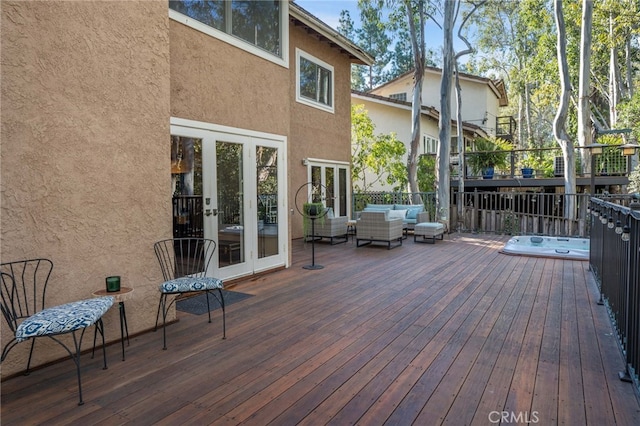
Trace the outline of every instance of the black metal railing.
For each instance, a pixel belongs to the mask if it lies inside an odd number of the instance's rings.
[[[624,355],[626,368],[620,375],[620,379],[633,382],[636,389],[640,391],[639,373],[640,369],[640,270],[640,203],[633,202],[627,207],[595,198],[590,198],[590,215],[592,223],[590,237],[590,266],[600,291],[600,303],[606,305]]]
[[[533,174],[525,177],[541,178],[550,178],[564,176],[564,163],[562,151],[558,146],[551,148],[525,149],[515,149],[501,152],[505,154],[507,167],[494,170],[494,177],[499,178],[521,178],[525,176],[522,170],[525,166],[532,169]],[[624,176],[628,174],[630,166],[628,157],[621,155],[621,151],[617,145],[604,146],[603,153],[596,156],[594,176]],[[574,156],[576,163],[576,177],[591,177],[590,163],[582,165],[582,155],[585,148],[577,146],[574,150]],[[482,173],[474,171],[467,165],[464,175],[464,179],[482,179]],[[469,165],[471,157],[479,154],[469,151],[464,154],[465,164]],[[452,153],[452,164],[457,164],[458,153]],[[451,175],[457,178],[459,173],[454,165]],[[583,153],[588,156],[588,151]]]
[[[204,236],[203,227],[203,212],[202,195],[196,196],[175,196],[172,198],[173,208],[173,233],[175,238],[186,237],[198,237],[202,238]]]

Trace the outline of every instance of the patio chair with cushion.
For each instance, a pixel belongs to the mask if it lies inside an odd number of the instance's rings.
[[[159,287],[160,297],[155,328],[157,330],[160,313],[162,311],[163,331],[163,349],[167,350],[166,341],[166,318],[171,305],[175,303],[176,299],[185,294],[194,293],[205,293],[206,297],[208,317],[208,322],[211,323],[211,314],[209,298],[210,294],[216,298],[222,309],[223,339],[226,338],[226,326],[224,297],[222,291],[224,287],[223,280],[206,275],[211,266],[216,247],[215,241],[201,238],[176,238],[159,241],[154,244],[154,250],[161,268],[164,281]]]
[[[326,215],[319,220],[316,220],[313,229],[313,236],[309,235],[308,239],[313,237],[317,240],[324,238],[330,239],[330,244],[332,245],[346,242],[348,238],[347,235],[347,223],[348,219],[346,216],[334,217],[333,210],[329,208]]]
[[[114,303],[114,298],[109,296],[87,299],[47,308],[45,304],[47,285],[54,265],[49,259],[31,259],[0,264],[1,311],[14,337],[5,345],[2,352],[1,361],[4,361],[11,349],[21,342],[31,340],[31,347],[24,375],[28,376],[36,338],[47,337],[61,345],[70,355],[76,366],[78,383],[79,405],[83,405],[80,360],[82,339],[87,328],[94,324],[101,335],[102,339],[104,370],[107,366],[103,323],[101,318]],[[70,348],[58,336],[68,333],[72,334],[74,347]]]
[[[370,244],[373,242],[383,242],[387,243],[389,249],[402,245],[403,235],[403,220],[400,218],[389,218],[389,211],[362,211],[356,226],[356,237],[357,247],[359,247]]]

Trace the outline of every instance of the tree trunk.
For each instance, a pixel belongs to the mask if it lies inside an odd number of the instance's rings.
[[[407,167],[409,192],[414,194],[413,200],[414,204],[422,201],[418,195],[419,189],[417,175],[418,155],[421,136],[421,125],[422,87],[426,50],[424,33],[425,17],[425,13],[422,1],[419,2],[419,18],[420,30],[417,29],[413,17],[412,9],[410,0],[405,0],[405,6],[411,38],[414,55],[414,85],[412,101],[412,138],[407,160]]]
[[[590,88],[590,68],[592,29],[593,0],[584,0],[583,5],[581,34],[580,55],[579,90],[578,113],[578,142],[579,146],[583,147],[591,144],[592,126],[591,127],[590,100],[589,96]],[[581,149],[581,153],[583,168],[590,158],[585,149]]]
[[[610,40],[612,41],[610,50],[609,71],[609,119],[610,129],[614,129],[616,127],[617,119],[617,107],[619,103],[621,94],[620,93],[620,75],[618,61],[618,52],[617,47],[613,41],[615,36],[614,31],[614,19],[613,12],[610,12],[609,23]]]
[[[439,141],[436,159],[437,166],[436,171],[436,206],[437,210],[436,215],[438,220],[444,220],[448,222],[450,215],[449,206],[450,208],[450,174],[449,170],[451,137],[451,110],[450,99],[454,66],[453,35],[453,28],[455,1],[446,1],[444,7],[443,30],[444,37],[443,52],[443,63],[441,79],[440,98]]]
[[[561,87],[560,96],[560,101],[556,115],[554,119],[553,126],[554,137],[562,149],[565,168],[564,179],[565,194],[576,194],[576,186],[574,152],[573,144],[566,131],[565,127],[567,118],[571,92],[568,66],[566,50],[566,30],[564,21],[562,0],[554,0],[554,12],[557,30],[557,54]],[[576,216],[576,206],[575,197],[567,196],[564,204],[565,208],[564,215],[570,221],[575,220]]]

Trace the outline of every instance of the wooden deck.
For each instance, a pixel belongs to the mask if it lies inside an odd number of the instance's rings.
[[[389,251],[382,247],[355,247],[355,241],[340,245],[316,244],[316,263],[326,266],[323,270],[308,271],[301,267],[310,263],[311,246],[296,242],[293,267],[238,284],[233,290],[255,295],[227,308],[227,340],[221,340],[220,311],[215,311],[212,325],[204,317],[181,313],[179,322],[168,326],[168,351],[162,351],[162,334],[149,332],[133,338],[124,362],[119,359],[119,343],[108,347],[109,370],[100,370],[100,359],[83,356],[83,386],[85,405],[78,406],[74,365],[69,360],[2,382],[1,424],[211,424],[290,425],[351,424],[374,425],[493,424],[505,415],[508,423],[588,425],[640,425],[640,407],[632,385],[617,378],[624,365],[604,307],[597,305],[598,294],[586,262],[509,256],[498,253],[507,238],[494,236],[451,235],[435,244],[415,244],[410,236],[401,247]]]

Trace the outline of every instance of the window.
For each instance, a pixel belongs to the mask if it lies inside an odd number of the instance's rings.
[[[333,88],[334,84],[333,73],[333,67],[314,57],[296,48],[296,97],[297,101],[312,106],[323,109],[330,112],[334,112],[333,99]]]
[[[406,93],[397,93],[389,95],[389,98],[392,99],[402,101],[406,101]]]
[[[423,138],[423,152],[426,154],[436,154],[437,150],[438,140],[428,135],[424,135]]]
[[[169,17],[191,27],[228,42],[252,53],[273,61],[275,57],[287,61],[285,40],[288,36],[288,26],[281,24],[288,21],[284,18],[288,12],[288,3],[276,1],[200,0],[185,0],[183,1],[169,1]]]

